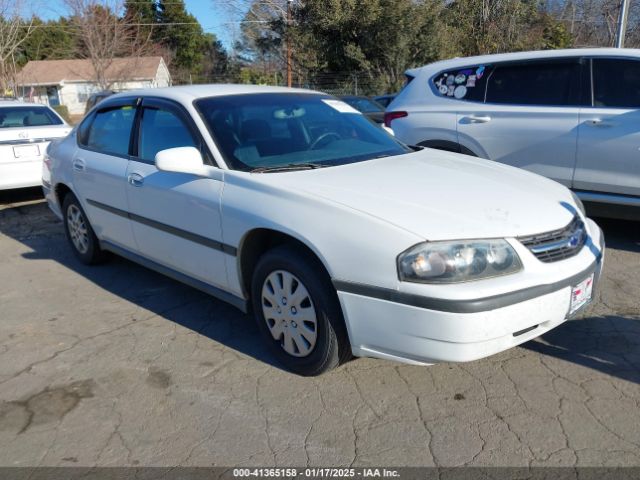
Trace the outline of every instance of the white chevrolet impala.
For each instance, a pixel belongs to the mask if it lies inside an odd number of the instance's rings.
[[[419,364],[468,361],[494,354],[543,334],[578,313],[591,299],[603,262],[604,238],[598,226],[584,215],[583,207],[567,188],[535,174],[489,161],[436,150],[409,148],[394,139],[345,103],[319,92],[268,87],[210,85],[136,91],[116,95],[100,103],[67,138],[50,146],[43,176],[45,193],[51,209],[63,219],[71,248],[83,263],[101,262],[108,250],[202,290],[252,314],[275,356],[290,370],[304,375],[318,375],[356,354]]]
[[[50,141],[66,136],[71,131],[71,127],[52,109],[47,106],[10,100],[0,102],[0,190],[37,186],[41,185],[43,156]]]

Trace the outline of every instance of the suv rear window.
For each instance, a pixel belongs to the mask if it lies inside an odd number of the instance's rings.
[[[476,65],[443,72],[434,77],[433,82],[437,91],[440,96],[461,100],[484,102],[486,83],[487,78],[491,71],[491,67],[486,65]]]
[[[493,72],[489,75],[486,96],[486,103],[523,105],[563,106],[579,104],[579,80],[580,64],[576,61],[546,61],[542,62],[530,62],[518,64],[497,65]]]

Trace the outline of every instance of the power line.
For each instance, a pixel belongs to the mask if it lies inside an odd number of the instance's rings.
[[[232,21],[222,22],[204,27],[198,22],[179,22],[157,23],[125,23],[124,26],[172,26],[195,25],[201,25],[203,29],[210,29],[218,26],[235,24],[250,23],[271,23],[266,20],[263,21]],[[19,25],[19,27],[26,28],[37,28],[41,29],[45,28],[71,28],[78,27],[71,22],[68,24],[49,24],[37,25],[27,24]],[[102,25],[92,25],[99,28],[104,28],[114,25],[112,24],[104,24]]]

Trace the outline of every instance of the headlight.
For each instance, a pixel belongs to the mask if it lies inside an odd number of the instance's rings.
[[[477,240],[434,242],[426,242],[415,246],[399,255],[398,260],[398,269],[400,280],[404,281],[424,283],[455,283],[482,279],[515,273],[522,269],[522,264],[517,254],[508,242],[502,239],[493,240]]]
[[[576,192],[571,191],[572,196],[575,203],[579,210],[582,212],[583,216],[586,216],[586,211],[583,203],[580,199],[575,193]]]

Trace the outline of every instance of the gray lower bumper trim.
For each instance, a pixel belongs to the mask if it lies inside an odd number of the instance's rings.
[[[601,254],[587,269],[566,279],[550,284],[540,285],[524,289],[488,297],[473,299],[457,300],[428,297],[402,292],[396,290],[363,284],[337,280],[333,280],[334,287],[341,292],[370,297],[397,303],[437,311],[455,313],[475,313],[489,311],[515,304],[557,291],[570,286],[574,286],[592,273],[598,270],[601,259]]]

